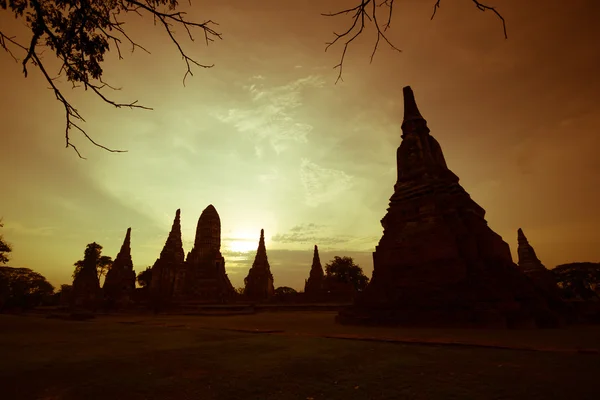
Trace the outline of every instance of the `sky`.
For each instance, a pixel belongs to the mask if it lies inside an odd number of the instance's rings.
[[[507,21],[508,40],[504,38],[501,22],[490,12],[479,12],[469,0],[443,2],[434,19],[430,20],[434,1],[406,0],[396,2],[389,37],[400,53],[381,43],[373,62],[369,62],[376,36],[370,28],[348,48],[341,82],[336,82],[341,45],[324,52],[326,42],[349,24],[349,18],[320,16],[355,4],[355,0],[262,1],[210,0],[181,3],[191,20],[215,20],[224,39],[206,46],[199,31],[193,43],[180,31],[176,32],[186,53],[201,62],[215,65],[209,69],[195,68],[184,84],[185,64],[161,27],[135,15],[126,19],[128,34],[152,53],[124,51],[123,61],[112,51],[104,63],[104,80],[122,90],[106,93],[118,102],[138,101],[154,110],[115,109],[84,89],[73,89],[63,79],[58,83],[86,120],[84,127],[96,141],[127,153],[107,153],[72,131],[72,141],[87,159],[81,161],[73,150],[64,148],[64,110],[33,66],[27,79],[10,55],[0,52],[0,168],[3,172],[0,211],[5,226],[0,232],[13,247],[9,266],[34,268],[56,286],[70,282],[74,262],[82,258],[85,245],[94,241],[103,246],[103,254],[115,257],[128,227],[132,227],[132,259],[138,272],[155,263],[168,234],[176,211],[180,207],[185,253],[191,250],[198,218],[205,207],[213,203],[221,217],[223,254],[232,285],[240,287],[252,263],[262,228],[275,285],[302,289],[310,269],[313,245],[318,244],[323,265],[336,255],[353,257],[369,277],[372,270],[372,252],[382,234],[381,223],[396,179],[395,158],[400,141],[403,104],[401,87],[410,85],[433,136],[439,141],[450,169],[460,177],[462,185],[485,210],[488,223],[509,244],[516,262],[517,228],[522,228],[546,267],[574,261],[600,261],[600,89],[599,2],[595,0],[496,0],[494,4]],[[5,11],[0,11],[0,31],[29,40],[21,23]],[[43,57],[57,72],[50,50]]]

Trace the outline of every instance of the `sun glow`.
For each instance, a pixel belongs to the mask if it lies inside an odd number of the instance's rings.
[[[227,235],[228,237],[223,238],[224,245],[229,251],[236,252],[243,252],[256,251],[258,246],[259,238],[259,234],[246,231],[233,231],[231,234]]]

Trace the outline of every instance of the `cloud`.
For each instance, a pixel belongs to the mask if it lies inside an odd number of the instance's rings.
[[[305,201],[308,206],[315,207],[323,203],[329,203],[335,201],[339,201],[345,191],[349,190],[353,185],[354,178],[342,171],[333,169],[328,169],[320,166],[306,159],[302,159],[300,170],[300,177],[305,190]]]
[[[233,108],[224,113],[215,113],[215,117],[221,121],[232,125],[241,133],[253,135],[254,139],[259,142],[267,141],[274,151],[279,154],[287,149],[291,143],[306,143],[308,134],[312,131],[313,126],[307,123],[298,120],[294,111],[303,106],[302,99],[302,92],[308,88],[321,88],[325,82],[321,77],[311,75],[280,86],[269,87],[263,83],[264,77],[260,76],[254,77],[252,81],[259,81],[243,87],[250,96],[250,105],[246,107]],[[257,156],[261,158],[262,152],[255,148]]]
[[[302,244],[311,246],[315,244],[323,248],[345,248],[358,250],[371,249],[379,237],[373,236],[357,236],[345,234],[335,234],[325,225],[320,225],[312,223],[293,226],[288,233],[278,233],[270,238],[272,242],[283,244]]]
[[[5,226],[6,231],[16,234],[22,235],[33,236],[51,236],[56,231],[56,227],[34,227],[36,228],[26,226],[18,222],[12,222],[8,225]]]

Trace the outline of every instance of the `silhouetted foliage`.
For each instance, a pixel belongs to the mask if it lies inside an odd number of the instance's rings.
[[[74,263],[75,268],[72,276],[75,281],[77,276],[85,265],[93,265],[97,273],[98,280],[99,279],[106,274],[112,265],[113,261],[110,256],[101,256],[102,246],[94,242],[95,243],[88,244],[84,253],[84,260],[79,260]]]
[[[552,270],[555,276],[558,285],[563,292],[563,296],[568,299],[578,299],[589,300],[593,298],[599,298],[600,282],[600,263],[584,262],[577,262],[575,263],[563,264],[556,267]]]
[[[341,283],[349,283],[358,291],[362,291],[367,286],[369,279],[363,272],[361,267],[354,263],[353,259],[350,257],[343,257],[335,256],[334,259],[325,265],[325,273],[326,271],[325,279]]]
[[[237,287],[236,289],[235,287],[235,292],[239,295],[243,295],[244,293],[245,288],[243,287]]]
[[[54,292],[53,286],[48,282],[44,276],[27,268],[15,268],[4,266],[0,268],[0,311],[16,308],[23,309],[29,309],[37,306],[52,296]]]
[[[284,286],[283,286],[276,288],[274,291],[274,295],[284,295],[297,294],[297,291],[294,289],[290,287]]]
[[[288,302],[292,301],[297,298],[298,293],[296,290],[290,287],[284,286],[283,286],[276,288],[274,291],[273,300],[277,302]]]
[[[152,267],[150,266],[144,270],[140,272],[137,276],[137,281],[139,285],[143,288],[149,288],[152,278]]]
[[[215,24],[211,20],[200,23],[187,20],[186,13],[178,10],[178,0],[9,0],[0,2],[0,8],[7,10],[28,27],[32,34],[27,43],[0,31],[0,44],[16,61],[21,61],[24,75],[28,74],[28,64],[32,65],[40,70],[58,100],[63,104],[66,116],[66,146],[71,147],[81,156],[76,147],[70,142],[69,130],[75,128],[95,145],[112,152],[119,152],[96,143],[76,122],[84,122],[83,118],[58,87],[55,79],[48,70],[41,55],[43,46],[50,48],[61,64],[58,76],[64,75],[73,86],[80,85],[92,91],[107,103],[115,107],[146,108],[134,102],[124,103],[115,102],[106,96],[106,90],[117,90],[102,80],[103,70],[101,65],[111,44],[115,46],[119,59],[122,59],[121,46],[124,42],[130,45],[132,52],[136,48],[148,52],[144,47],[133,41],[126,31],[123,16],[134,14],[148,17],[163,27],[182,57],[187,67],[184,78],[191,73],[191,64],[208,69],[211,65],[202,64],[186,55],[175,35],[175,26],[184,29],[191,40],[193,40],[191,29],[198,28],[203,32],[206,43],[222,36],[211,27]],[[12,51],[20,52],[21,60]]]
[[[9,261],[8,252],[9,254],[12,250],[11,246],[5,241],[2,235],[0,235],[0,264],[5,264]],[[1,219],[0,220],[0,229],[4,226]]]
[[[130,46],[132,52],[137,48],[149,53],[143,46],[135,42],[127,33],[123,17],[134,14],[144,17],[151,17],[155,24],[162,26],[184,61],[187,69],[183,79],[192,74],[191,65],[209,69],[213,64],[202,64],[187,55],[175,35],[175,27],[185,31],[192,41],[192,29],[199,29],[207,43],[223,37],[212,28],[217,24],[210,20],[194,22],[187,19],[177,0],[5,0],[0,3],[0,7],[21,21],[31,31],[31,38],[25,42],[0,30],[0,46],[16,61],[21,62],[24,75],[28,75],[28,65],[38,68],[55,94],[56,99],[63,104],[66,117],[65,147],[71,147],[83,158],[70,139],[70,130],[74,128],[84,135],[92,144],[112,152],[123,152],[103,146],[94,141],[78,123],[85,121],[57,85],[56,78],[48,70],[41,55],[44,47],[51,49],[61,66],[57,76],[64,76],[74,87],[80,85],[96,94],[105,102],[115,107],[151,109],[140,105],[136,101],[124,103],[113,101],[106,95],[106,90],[118,90],[103,81],[102,62],[113,44],[120,60],[122,57],[121,46],[124,42]],[[330,17],[345,15],[350,16],[349,28],[340,34],[334,32],[334,40],[326,44],[325,51],[339,41],[345,41],[339,63],[335,67],[340,70],[336,82],[341,79],[343,64],[348,46],[372,23],[378,33],[371,57],[371,62],[382,38],[393,49],[399,51],[385,35],[392,23],[394,0],[354,0],[355,6],[322,15]],[[493,11],[504,22],[503,18],[494,7],[487,6],[476,0],[471,0],[480,11]],[[433,17],[440,6],[441,0],[433,2]],[[384,20],[380,21],[382,11]]]

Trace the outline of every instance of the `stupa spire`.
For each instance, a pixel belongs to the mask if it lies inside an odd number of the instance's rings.
[[[411,120],[423,119],[423,118],[419,110],[415,99],[414,94],[410,86],[406,86],[403,88],[404,106],[404,122]]]
[[[131,250],[130,242],[131,238],[131,227],[129,227],[126,232],[126,236],[125,237],[119,253],[128,254],[130,254]]]
[[[319,294],[323,290],[324,276],[324,272],[321,264],[317,245],[314,246],[313,260],[310,272],[309,277],[305,282],[305,293],[312,294]]]
[[[136,275],[133,266],[131,254],[131,228],[128,228],[121,248],[106,276],[103,287],[106,301],[109,308],[127,306],[131,301],[131,296],[135,288]]]
[[[320,264],[320,259],[318,251],[318,247],[316,244],[314,247],[313,262],[313,266],[318,264],[319,266]]]
[[[265,244],[264,235],[264,231],[262,228],[256,255],[252,266],[249,271],[248,275],[245,279],[245,291],[244,293],[247,298],[255,300],[263,300],[268,298],[273,295],[274,291],[273,278],[268,261]]]
[[[184,254],[181,235],[180,210],[178,208],[169,234],[159,257],[154,264],[152,268],[152,277],[150,289],[154,294],[153,296],[154,306],[159,307],[167,303],[172,298],[175,278],[180,272],[184,263]]]

